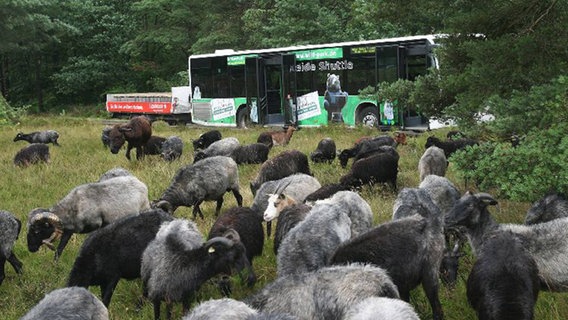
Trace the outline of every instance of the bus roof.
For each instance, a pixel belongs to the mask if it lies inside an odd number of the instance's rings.
[[[373,45],[386,43],[407,42],[422,40],[426,40],[432,44],[434,44],[436,39],[442,37],[441,35],[415,35],[417,36],[412,36],[389,38],[370,40],[355,41],[332,43],[321,44],[303,45],[272,48],[264,49],[242,50],[237,51],[230,49],[224,49],[218,50],[214,53],[200,54],[191,55],[189,59],[216,57],[239,55],[268,53],[279,52],[285,52],[323,48],[347,46],[368,45]]]

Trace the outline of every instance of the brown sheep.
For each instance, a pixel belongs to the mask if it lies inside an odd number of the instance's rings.
[[[113,154],[117,154],[126,141],[128,143],[126,153],[126,159],[131,160],[130,153],[132,148],[136,148],[136,159],[140,160],[144,157],[145,151],[144,149],[146,144],[152,135],[152,129],[150,121],[145,116],[138,116],[130,119],[128,123],[115,125],[109,133],[110,143],[109,147]]]

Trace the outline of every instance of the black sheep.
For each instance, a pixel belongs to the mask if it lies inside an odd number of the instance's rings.
[[[378,136],[378,137],[367,139],[363,139],[359,142],[355,144],[355,146],[349,149],[345,149],[341,151],[338,157],[340,161],[340,165],[344,168],[346,167],[349,159],[352,158],[360,159],[370,155],[376,151],[382,146],[392,146],[393,148],[397,146],[397,142],[393,138],[389,136]]]
[[[270,148],[266,145],[262,143],[254,143],[252,144],[239,146],[231,152],[230,157],[238,164],[259,164],[263,163],[268,159],[268,155]]]
[[[511,232],[499,230],[487,235],[469,276],[467,283],[467,297],[470,304],[476,311],[479,319],[519,319],[532,320],[534,316],[534,309],[540,287],[540,280],[538,276],[538,268],[532,256],[526,251],[518,238]]]
[[[154,238],[162,223],[173,219],[170,215],[160,209],[156,209],[142,212],[138,215],[125,217],[111,224],[92,233],[83,243],[70,273],[67,286],[78,286],[87,288],[92,285],[98,285],[101,289],[102,301],[108,308],[115,288],[121,278],[130,280],[140,278],[140,272],[142,255],[147,246]]]
[[[336,145],[334,140],[330,138],[323,138],[318,144],[316,148],[310,155],[311,160],[316,163],[328,162],[329,163],[333,162],[336,156]]]
[[[323,186],[317,190],[313,192],[306,197],[304,201],[306,203],[312,203],[318,200],[326,199],[332,197],[336,192],[350,190],[350,186],[339,183],[333,183],[329,184]]]
[[[354,188],[358,188],[366,184],[370,184],[387,182],[390,183],[395,191],[397,190],[398,158],[389,153],[380,153],[370,157],[361,159],[354,162],[349,172],[340,178],[340,184]]]
[[[269,132],[262,132],[257,139],[257,143],[262,143],[268,146],[269,149],[273,147],[273,143],[272,136]]]
[[[14,165],[21,167],[27,167],[30,165],[40,163],[50,163],[50,157],[49,148],[46,144],[38,143],[33,143],[19,150],[16,154],[14,158]]]
[[[310,170],[307,156],[299,150],[288,150],[282,152],[279,154],[263,163],[257,175],[254,180],[250,182],[250,187],[254,196],[256,192],[264,182],[282,179],[296,173],[302,173],[312,175]]]
[[[264,243],[264,234],[261,215],[247,207],[233,207],[226,211],[216,219],[208,234],[208,240],[217,237],[222,237],[228,230],[233,229],[239,234],[240,240],[246,250],[246,255],[252,267],[254,257],[262,255]],[[255,274],[249,274],[247,283],[250,287],[256,282],[256,278]]]
[[[436,146],[444,150],[445,155],[447,159],[454,153],[458,150],[465,148],[469,146],[477,145],[478,143],[477,141],[470,139],[465,139],[465,138],[454,140],[442,141],[438,138],[433,136],[428,137],[425,146],[425,150],[431,146]]]
[[[197,140],[192,140],[194,151],[196,151],[201,149],[205,149],[214,142],[220,140],[221,140],[222,136],[219,130],[210,130],[200,135]]]
[[[152,135],[145,144],[144,146],[144,150],[146,155],[160,155],[162,152],[162,146],[163,144],[166,140],[166,138]]]

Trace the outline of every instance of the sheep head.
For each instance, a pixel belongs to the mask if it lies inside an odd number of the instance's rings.
[[[122,130],[123,130],[121,125],[115,125],[110,131],[108,134],[109,140],[109,145],[110,149],[113,154],[117,154],[124,144],[126,140]]]
[[[53,251],[55,248],[52,242],[60,237],[63,232],[63,228],[62,223],[59,217],[53,213],[45,210],[46,209],[35,209],[29,214],[28,221],[28,230],[27,239],[28,249],[30,252],[34,252],[38,251],[41,245],[44,244]]]
[[[242,271],[247,268],[248,272],[247,284],[250,286],[256,281],[256,277],[246,255],[246,250],[240,239],[238,232],[233,229],[229,229],[220,237],[215,237],[205,242],[203,246],[208,254],[209,266],[214,274],[231,274],[234,269],[242,278]]]
[[[459,225],[467,227],[472,227],[478,224],[484,215],[488,215],[489,213],[486,209],[488,205],[497,205],[498,203],[490,194],[484,193],[479,193],[473,194],[468,191],[457,201],[452,209],[445,215],[445,228],[451,228]]]

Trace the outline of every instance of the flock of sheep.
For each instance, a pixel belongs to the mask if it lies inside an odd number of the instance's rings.
[[[268,159],[270,148],[289,143],[296,128],[291,126],[284,131],[264,132],[254,144],[242,145],[233,137],[223,138],[218,130],[208,131],[193,141],[194,162],[180,167],[160,197],[149,201],[147,186],[124,168],[114,168],[103,174],[98,181],[77,186],[49,209],[37,208],[28,213],[27,244],[30,252],[35,252],[43,245],[53,249],[57,261],[73,233],[90,233],[82,244],[67,280],[67,287],[52,291],[21,319],[108,319],[108,309],[114,290],[120,279],[142,279],[143,290],[140,294],[153,303],[155,320],[161,317],[161,304],[165,303],[168,320],[176,303],[181,303],[185,320],[214,319],[419,319],[410,302],[410,291],[421,285],[430,304],[433,319],[444,319],[439,296],[440,278],[450,283],[456,280],[460,246],[468,239],[476,260],[467,282],[467,298],[480,319],[532,319],[539,290],[568,291],[568,201],[560,194],[549,194],[530,208],[524,225],[496,223],[487,208],[498,203],[490,194],[466,192],[463,196],[445,176],[451,153],[477,142],[465,139],[443,141],[429,137],[419,162],[420,186],[397,189],[399,155],[396,147],[407,142],[405,133],[361,138],[352,147],[339,152],[332,138],[322,139],[309,156],[297,150],[285,150]],[[127,143],[126,157],[130,160],[130,150],[135,149],[138,160],[148,154],[160,154],[168,162],[181,157],[183,143],[177,135],[152,142],[151,124],[142,116],[103,131],[102,141],[115,154]],[[241,301],[230,298],[232,288],[230,275],[237,273],[248,286],[254,286],[257,280],[253,262],[271,237],[274,242],[277,278]],[[363,185],[386,183],[397,193],[391,221],[373,226],[373,210],[358,192]],[[22,223],[9,212],[0,210],[0,285],[4,279],[4,265],[7,260],[18,274],[22,272],[22,263],[12,251]],[[25,140],[31,144],[17,153],[15,165],[28,165],[49,159],[47,143],[57,144],[57,131],[18,134],[14,141]],[[193,207],[193,220],[204,218],[200,206],[203,201],[216,201],[216,221],[205,235],[192,220],[175,217],[175,210],[181,206]],[[336,157],[344,168],[353,159],[349,171],[336,182],[322,185],[310,170],[310,162],[332,163]],[[244,208],[239,182],[239,164],[261,163],[260,169],[250,185],[254,198],[252,206]],[[225,298],[200,302],[191,310],[201,285],[214,278]],[[235,198],[238,206],[222,210],[224,195],[229,191]],[[87,290],[91,286],[100,286],[101,300]],[[275,235],[271,229],[272,221],[277,221]]]

